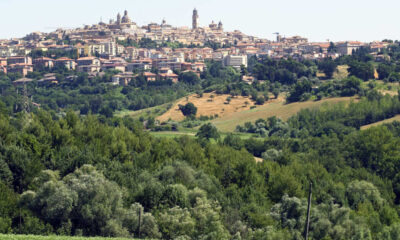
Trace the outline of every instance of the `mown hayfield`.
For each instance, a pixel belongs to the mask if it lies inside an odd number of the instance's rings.
[[[400,121],[400,115],[397,115],[391,118],[387,119],[377,122],[371,124],[365,125],[360,128],[361,130],[365,130],[375,126],[378,126],[386,123],[390,123],[396,121]]]
[[[336,79],[341,79],[345,78],[349,75],[348,70],[349,66],[347,65],[340,65],[337,67],[337,71],[333,74],[333,78]]]
[[[329,98],[318,101],[297,102],[289,104],[285,104],[283,99],[275,101],[270,101],[266,103],[262,106],[258,106],[253,109],[242,111],[234,113],[215,119],[211,121],[220,131],[225,132],[229,132],[234,131],[237,125],[242,125],[246,122],[253,122],[261,118],[265,119],[269,117],[275,116],[282,119],[282,120],[286,120],[298,112],[302,109],[309,108],[318,108],[325,104],[336,104],[340,102],[349,102],[355,99],[354,97],[343,97],[339,98]]]
[[[156,118],[158,120],[161,122],[165,122],[170,119],[174,121],[180,121],[184,120],[184,116],[179,109],[179,105],[184,105],[190,102],[194,104],[197,108],[197,113],[196,117],[205,116],[213,116],[218,115],[218,117],[222,117],[237,112],[239,112],[250,109],[250,106],[254,105],[254,104],[249,97],[240,96],[232,98],[229,104],[225,104],[227,103],[226,99],[231,95],[223,94],[220,95],[215,93],[204,93],[202,97],[198,97],[197,94],[193,94],[187,97],[182,98],[175,102],[173,106],[167,112]]]
[[[87,240],[85,239],[92,240],[105,240],[109,239],[116,240],[128,240],[128,238],[109,238],[95,237],[91,238],[87,237],[79,237],[59,236],[44,236],[24,235],[6,235],[0,234],[0,240]]]

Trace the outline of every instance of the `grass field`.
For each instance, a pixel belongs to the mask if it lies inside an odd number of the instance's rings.
[[[397,115],[391,118],[387,119],[377,122],[371,124],[365,125],[360,128],[361,130],[365,130],[372,127],[381,125],[386,123],[390,123],[394,121],[400,121],[400,115]]]
[[[179,132],[173,131],[166,131],[154,132],[150,132],[151,135],[155,137],[159,137],[172,138],[178,137],[186,135],[194,139],[197,132],[197,130],[192,130],[194,131],[177,131]],[[245,133],[236,133],[234,134],[238,136],[242,139],[247,139],[253,137],[257,138],[259,137],[255,134]],[[221,139],[223,139],[226,137],[228,133],[221,132],[220,135]]]
[[[73,237],[65,236],[67,237],[61,236],[44,236],[24,235],[6,235],[0,234],[0,240],[87,240],[85,239],[92,240],[105,240],[109,239],[116,240],[128,240],[128,238],[108,238],[96,237],[92,238],[86,237]]]
[[[180,121],[184,120],[184,116],[179,109],[179,104],[184,105],[189,102],[193,103],[197,108],[197,113],[196,117],[205,116],[213,116],[217,115],[220,117],[228,115],[235,112],[238,112],[250,109],[250,105],[251,106],[255,104],[247,97],[237,96],[239,97],[231,98],[230,104],[225,104],[227,99],[231,95],[224,94],[220,95],[213,93],[204,93],[202,97],[198,97],[197,94],[193,94],[187,97],[182,98],[175,102],[173,106],[168,111],[157,118],[160,122],[165,122],[170,119],[174,121]]]
[[[137,119],[141,117],[147,118],[150,117],[154,117],[154,118],[168,111],[173,105],[173,103],[167,103],[165,104],[149,108],[141,109],[142,110],[132,111],[129,110],[119,111],[114,114],[119,117],[129,116],[135,119]]]
[[[150,132],[150,136],[151,135],[155,137],[160,137],[173,138],[181,136],[186,135],[190,137],[195,137],[196,133],[195,132],[179,131],[160,131],[156,132]]]
[[[349,75],[348,70],[348,65],[340,65],[337,67],[337,71],[333,74],[333,78],[336,79],[341,79],[345,78]]]
[[[215,119],[211,121],[220,131],[225,132],[229,132],[234,131],[237,125],[241,125],[247,122],[253,122],[260,118],[266,119],[267,118],[273,116],[286,120],[298,112],[302,109],[309,108],[318,108],[325,104],[336,104],[340,102],[349,102],[356,98],[346,97],[340,98],[329,98],[318,101],[297,102],[289,104],[285,104],[283,100],[269,102],[261,106],[258,106],[254,109],[237,112]]]

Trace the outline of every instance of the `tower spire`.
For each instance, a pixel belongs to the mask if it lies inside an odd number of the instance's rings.
[[[194,30],[198,28],[199,26],[199,17],[198,12],[196,8],[194,8],[192,18],[192,29],[194,29]]]

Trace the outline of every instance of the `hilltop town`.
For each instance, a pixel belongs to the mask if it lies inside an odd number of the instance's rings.
[[[117,15],[115,19],[79,28],[29,33],[25,37],[0,40],[0,239],[23,240],[83,240],[177,239],[186,240],[329,240],[400,240],[400,40],[384,39],[378,42],[343,41],[312,42],[304,36],[287,36],[278,32],[273,40],[249,35],[238,30],[227,31],[227,21],[218,19],[205,26],[200,24],[201,12],[194,8],[188,27],[172,26],[166,21],[139,26],[127,10]],[[76,9],[73,1],[55,3],[54,8],[43,1],[0,1],[3,20],[19,14],[23,25],[30,15],[17,12],[23,5],[35,17],[41,10],[57,15],[62,3]],[[231,1],[225,1],[230,11],[261,26],[268,26],[255,17],[254,10],[265,2],[235,4]],[[98,14],[101,9],[133,1],[86,1],[79,10]],[[374,31],[367,19],[371,19],[371,13],[362,9],[358,19],[363,28],[331,19],[339,28]],[[149,4],[163,13],[183,2],[135,1],[135,7]],[[290,7],[298,14],[305,15],[311,4],[293,0]],[[371,32],[378,38],[396,30],[388,24],[383,32]],[[286,20],[291,24],[298,19],[295,14],[286,14]],[[321,9],[309,11],[328,14],[323,4],[316,4]],[[285,15],[289,1],[275,1],[283,5]],[[11,31],[18,29],[17,21],[9,24]],[[322,31],[310,23],[309,31]],[[356,12],[358,8],[346,6],[346,11]],[[29,9],[27,2],[43,9]],[[383,3],[366,6],[375,10]],[[324,30],[334,31],[323,21]],[[340,11],[330,9],[339,17],[343,16]],[[315,14],[312,21],[321,20]]]
[[[116,20],[112,19],[107,23],[102,22],[70,30],[60,29],[49,33],[33,32],[20,39],[0,40],[0,72],[9,73],[19,73],[24,76],[38,68],[61,66],[69,70],[75,70],[95,75],[110,69],[118,70],[121,74],[114,78],[113,84],[127,84],[134,76],[134,72],[144,72],[147,81],[162,80],[178,81],[178,75],[173,71],[192,71],[200,74],[205,68],[204,61],[211,60],[222,62],[226,66],[231,66],[239,70],[242,65],[247,67],[248,58],[252,56],[267,56],[273,59],[290,58],[298,60],[317,60],[329,57],[334,59],[342,55],[350,54],[361,47],[368,47],[377,61],[386,57],[378,53],[390,43],[384,42],[365,43],[356,41],[336,42],[309,42],[307,38],[298,36],[284,37],[276,33],[277,37],[275,41],[269,40],[247,35],[238,30],[232,32],[224,31],[223,22],[213,22],[206,26],[199,26],[199,12],[194,8],[191,27],[176,27],[169,25],[164,19],[160,24],[154,23],[139,27],[132,19],[126,10],[122,16],[118,13]],[[51,77],[46,80],[54,82],[57,80]],[[157,74],[149,70],[158,69]]]

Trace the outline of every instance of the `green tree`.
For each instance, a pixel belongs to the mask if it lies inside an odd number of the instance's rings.
[[[382,63],[378,65],[377,70],[378,76],[380,80],[382,80],[388,78],[390,74],[393,70],[392,67],[386,64],[382,64]]]
[[[188,84],[195,85],[199,83],[200,83],[200,79],[195,72],[190,71],[188,72],[184,72],[179,75],[179,77],[180,81],[184,82]]]
[[[216,127],[210,123],[209,123],[202,125],[196,135],[196,137],[200,138],[201,139],[206,139],[208,140],[212,138],[214,139],[218,139],[220,136]]]
[[[179,108],[184,116],[189,117],[195,117],[197,112],[197,108],[194,104],[189,102],[185,105],[179,105]]]
[[[367,81],[370,79],[374,79],[374,71],[375,71],[373,66],[371,63],[367,62],[352,61],[349,65],[349,70],[348,68],[349,73],[351,76],[355,76],[365,81]]]
[[[326,58],[324,59],[318,63],[318,69],[321,71],[325,73],[327,79],[331,79],[333,75],[333,74],[337,69],[337,65],[335,61],[334,61],[330,58]]]
[[[101,235],[104,236],[129,236],[129,232],[122,224],[121,218],[125,211],[123,207],[122,191],[116,183],[109,181],[91,165],[86,165],[63,178],[62,180],[57,180],[57,177],[43,177],[43,183],[36,192],[30,191],[24,192],[21,198],[21,203],[29,208],[56,228],[59,228],[70,219],[73,219],[71,233],[82,230],[84,235],[91,236]],[[47,176],[55,175],[52,172],[48,172]]]

